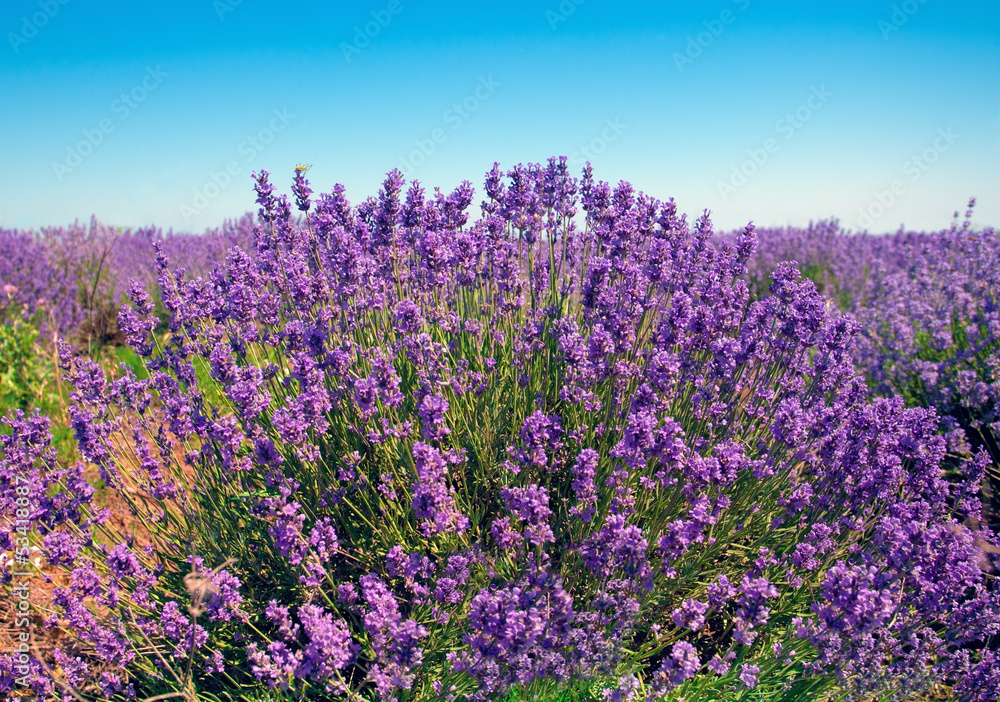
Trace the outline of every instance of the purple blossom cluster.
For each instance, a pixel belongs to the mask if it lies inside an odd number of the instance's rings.
[[[976,485],[945,476],[949,448],[932,410],[905,406],[899,398],[872,399],[854,364],[858,324],[835,311],[792,263],[775,265],[766,294],[754,300],[745,277],[758,241],[752,225],[730,240],[718,240],[707,212],[690,223],[674,203],[595,179],[590,166],[576,179],[563,158],[487,173],[480,218],[468,213],[476,194],[470,183],[430,194],[391,171],[378,195],[351,205],[342,186],[317,196],[297,168],[290,198],[278,194],[266,171],[254,175],[259,211],[250,251],[233,246],[214,270],[196,277],[172,269],[165,246],[155,252],[160,299],[169,321],[158,331],[149,294],[135,285],[120,324],[148,373],[111,373],[63,348],[77,448],[148,533],[147,547],[121,537],[80,482],[81,468],[61,469],[49,449],[45,419],[14,415],[0,441],[0,513],[16,515],[19,482],[26,479],[43,559],[66,576],[45,624],[68,632],[68,644],[30,675],[38,688],[97,685],[106,699],[125,700],[195,689],[207,696],[291,699],[482,700],[603,680],[605,700],[629,700],[751,693],[774,700],[797,686],[821,698],[905,695],[944,680],[965,700],[997,699],[980,686],[996,678],[1000,612],[995,533],[965,520],[979,512]]]

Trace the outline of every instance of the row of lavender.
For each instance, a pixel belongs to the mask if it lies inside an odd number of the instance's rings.
[[[929,233],[901,232],[886,236],[845,233],[835,221],[820,222],[804,229],[790,228],[759,231],[762,246],[749,266],[748,279],[756,290],[766,289],[768,275],[778,261],[795,260],[839,310],[856,318],[861,328],[853,357],[875,396],[901,395],[907,405],[937,408],[952,455],[965,455],[982,448],[992,457],[984,487],[994,522],[1000,512],[1000,346],[1000,238],[993,229],[976,230],[970,223],[975,204],[973,199],[962,223],[957,214],[950,230]]]
[[[342,187],[314,198],[301,170],[294,175],[292,199],[277,195],[265,172],[256,177],[260,210],[250,247],[230,250],[220,268],[200,277],[177,275],[164,252],[157,256],[159,313],[144,285],[132,286],[119,328],[146,366],[141,377],[125,367],[113,374],[64,345],[60,359],[73,390],[70,413],[80,453],[146,528],[142,539],[120,533],[83,476],[84,464],[60,465],[51,449],[44,417],[12,414],[0,439],[0,514],[29,528],[3,536],[6,551],[31,543],[58,584],[44,625],[65,632],[56,650],[0,658],[1,684],[14,691],[19,676],[38,699],[178,697],[186,700],[481,699],[601,686],[606,699],[861,699],[903,697],[945,682],[962,701],[996,700],[1000,662],[991,647],[1000,631],[997,534],[980,526],[979,480],[986,454],[951,457],[936,412],[892,398],[874,399],[854,363],[860,326],[839,312],[790,264],[773,266],[765,294],[753,295],[747,281],[759,281],[754,228],[720,242],[707,215],[689,223],[674,204],[568,172],[565,159],[488,173],[479,218],[472,220],[472,184],[431,195],[391,172],[378,195],[351,206]],[[949,459],[962,469],[946,480]]]
[[[117,336],[117,313],[131,279],[152,291],[156,286],[154,242],[158,242],[174,261],[194,275],[209,274],[233,246],[249,247],[252,243],[252,217],[248,216],[201,235],[165,233],[155,228],[125,230],[101,224],[93,218],[87,226],[76,223],[67,227],[43,228],[39,231],[0,230],[0,313],[15,313],[27,319],[34,319],[47,338],[58,336],[97,342],[113,341]]]

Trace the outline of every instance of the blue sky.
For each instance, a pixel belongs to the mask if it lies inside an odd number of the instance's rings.
[[[657,198],[675,197],[682,211],[712,210],[717,226],[801,224],[833,215],[854,229],[941,228],[971,195],[979,197],[976,222],[1000,226],[1000,7],[997,3],[935,0],[790,2],[757,0],[645,3],[576,0],[492,3],[436,3],[429,0],[269,3],[258,0],[186,0],[164,3],[7,0],[0,16],[0,226],[24,228],[66,223],[95,214],[106,223],[199,231],[254,208],[250,172],[267,167],[286,190],[297,163],[309,163],[315,191],[343,182],[354,202],[376,192],[385,172],[395,166],[429,186],[451,187],[466,178],[479,187],[493,160],[505,166],[565,154],[580,168],[589,155],[598,177],[614,182],[624,178]]]

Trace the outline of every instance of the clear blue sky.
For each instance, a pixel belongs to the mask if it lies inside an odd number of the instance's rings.
[[[868,214],[872,231],[943,227],[971,195],[980,198],[976,222],[1000,226],[1000,3],[957,0],[774,2],[764,0],[634,3],[588,0],[447,4],[428,0],[272,3],[261,0],[180,0],[170,3],[63,0],[5,0],[0,15],[0,226],[35,227],[97,216],[107,223],[199,230],[254,208],[250,171],[267,167],[286,190],[296,163],[309,163],[315,191],[343,182],[354,201],[375,193],[386,171],[396,166],[430,186],[449,188],[466,178],[479,187],[493,160],[507,166],[565,153],[581,163],[588,151],[598,176],[613,183],[625,178],[657,198],[675,197],[684,212],[714,211],[717,226],[800,224],[830,215],[857,229]]]

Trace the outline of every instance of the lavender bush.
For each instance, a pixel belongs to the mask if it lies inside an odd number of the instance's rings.
[[[871,400],[850,356],[858,325],[828,311],[822,294],[789,263],[776,266],[766,297],[752,302],[743,275],[757,243],[753,227],[715,247],[708,213],[692,224],[669,202],[569,172],[564,158],[487,174],[481,218],[471,221],[472,184],[431,195],[392,171],[377,196],[351,206],[341,186],[315,199],[302,170],[296,170],[291,199],[276,195],[265,171],[255,176],[260,214],[251,251],[233,247],[218,270],[196,279],[172,272],[162,248],[158,254],[160,294],[170,329],[157,334],[153,302],[140,283],[118,321],[132,348],[146,360],[143,379],[125,367],[115,376],[64,348],[63,364],[75,389],[70,410],[81,453],[130,507],[143,532],[124,537],[95,503],[81,464],[66,468],[53,460],[44,417],[9,414],[0,469],[1,511],[26,531],[5,536],[8,551],[38,545],[59,583],[44,624],[67,634],[55,652],[0,659],[7,691],[19,676],[39,697],[121,700],[158,696],[191,700],[482,699],[588,689],[596,679],[606,699],[863,699],[901,697],[946,680],[961,700],[995,700],[1000,671],[988,645],[1000,631],[995,534],[963,526],[956,516],[978,515],[977,485],[943,480],[944,442],[933,410],[904,407],[900,399]]]

